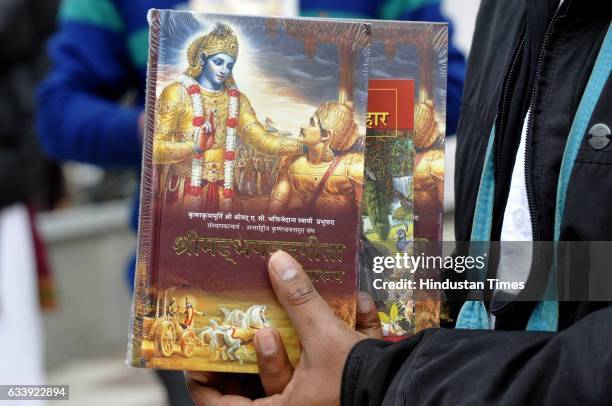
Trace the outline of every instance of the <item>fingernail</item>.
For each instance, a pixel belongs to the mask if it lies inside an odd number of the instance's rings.
[[[274,273],[282,280],[287,281],[293,279],[297,275],[297,271],[298,265],[289,254],[279,250],[272,255],[270,259],[270,265]]]
[[[367,294],[363,292],[359,292],[357,297],[358,301],[358,311],[361,313],[369,313],[371,309],[371,302],[370,298]]]
[[[277,351],[276,348],[276,341],[274,333],[271,331],[267,331],[261,330],[256,336],[257,345],[260,353],[265,356],[269,356],[273,354]]]
[[[188,380],[190,378],[194,380],[203,385],[204,385],[208,384],[208,380],[207,373],[205,373],[194,371],[184,371],[185,378]]]

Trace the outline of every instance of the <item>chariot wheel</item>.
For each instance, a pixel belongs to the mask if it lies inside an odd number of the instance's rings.
[[[168,357],[172,355],[174,343],[176,339],[176,330],[174,325],[169,321],[165,321],[161,323],[157,329],[155,340],[155,347],[156,353]]]
[[[180,339],[180,344],[182,353],[186,357],[193,357],[197,343],[197,338],[195,332],[191,330],[188,330],[183,333]]]

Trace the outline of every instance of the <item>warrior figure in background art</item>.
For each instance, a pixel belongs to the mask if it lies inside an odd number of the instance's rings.
[[[354,120],[354,112],[351,103],[328,102],[321,105],[311,117],[309,123],[302,126],[298,140],[307,147],[307,153],[297,156],[285,157],[281,160],[278,179],[271,194],[267,212],[274,213],[305,209],[315,215],[335,216],[341,213],[353,214],[358,212],[357,202],[360,202],[363,189],[364,153],[355,149],[355,144],[358,137],[358,127]]]
[[[295,140],[268,132],[258,120],[248,98],[239,91],[232,74],[238,55],[238,40],[232,28],[226,24],[217,24],[211,32],[194,40],[187,49],[188,68],[177,80],[164,88],[157,103],[155,118],[153,157],[154,164],[162,164],[161,187],[163,199],[170,204],[178,203],[178,210],[199,209],[210,211],[240,209],[240,202],[234,191],[239,180],[235,178],[237,137],[261,153],[272,156],[287,155],[297,155],[303,152],[302,146]]]
[[[415,223],[415,234],[430,241],[443,239],[440,234],[443,208],[444,184],[444,150],[436,145],[441,135],[435,117],[433,101],[429,100],[415,104],[415,128],[413,141],[417,151],[414,164],[414,194],[415,214],[424,220]]]
[[[185,308],[183,312],[184,318],[183,322],[180,323],[181,327],[185,329],[193,327],[194,318],[196,315],[201,316],[205,316],[206,314],[195,309],[188,295],[185,299]]]
[[[178,313],[178,304],[177,306],[175,297],[171,297],[167,306],[166,313],[169,317],[175,317]]]

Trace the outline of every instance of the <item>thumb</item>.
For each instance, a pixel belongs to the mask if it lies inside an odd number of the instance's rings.
[[[382,339],[383,337],[381,325],[375,304],[370,296],[364,292],[359,292],[357,296],[356,330],[370,338]]]
[[[272,286],[279,301],[287,312],[304,346],[307,347],[309,342],[323,331],[329,331],[331,326],[340,324],[332,310],[321,297],[314,287],[310,279],[296,260],[284,251],[276,251],[270,258],[268,264],[269,275]]]
[[[265,391],[268,396],[281,393],[292,378],[293,368],[291,364],[278,331],[271,328],[264,328],[257,331],[255,335],[254,342],[259,370],[260,378]]]

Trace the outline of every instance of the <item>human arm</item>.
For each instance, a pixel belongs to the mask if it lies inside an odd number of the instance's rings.
[[[280,159],[279,168],[279,174],[275,185],[270,195],[267,212],[270,213],[279,213],[283,212],[289,203],[291,196],[291,187],[288,173],[289,161],[289,157],[284,157]]]
[[[59,159],[86,162],[106,166],[139,166],[141,159],[141,147],[138,120],[143,108],[122,104],[120,100],[134,83],[134,74],[125,44],[125,31],[118,12],[114,7],[83,7],[74,1],[65,1],[60,12],[61,20],[59,29],[50,42],[49,53],[53,68],[49,76],[40,86],[37,99],[38,105],[37,125],[41,143],[48,154]]]
[[[246,143],[251,146],[259,152],[269,156],[289,155],[288,156],[303,154],[303,146],[297,140],[277,135],[267,132],[263,126],[258,120],[249,100],[244,94],[240,94],[240,107],[238,124],[237,128],[238,132]]]
[[[276,330],[269,328],[260,329],[255,335],[254,346],[256,351],[261,382],[258,391],[257,376],[251,375],[187,372],[188,387],[196,405],[248,405],[253,403],[263,405],[298,405],[323,404],[320,397],[313,399],[312,395],[334,398],[338,399],[343,359],[352,342],[369,338],[381,338],[382,334],[375,304],[367,294],[359,293],[357,298],[356,331],[351,330],[334,315],[333,311],[315,291],[309,278],[299,265],[286,253],[280,251],[270,257],[269,266],[270,278],[278,298],[288,311],[301,338],[303,351],[302,359],[294,370],[289,361],[279,334]],[[331,374],[314,370],[312,364],[325,364]],[[317,323],[309,324],[308,314],[318,314]],[[312,348],[315,343],[324,347],[321,351],[313,352]],[[295,381],[295,377],[306,378],[299,382]],[[297,274],[291,275],[292,270],[298,270]]]
[[[348,354],[355,343],[368,338],[382,338],[382,333],[376,308],[371,298],[366,293],[359,293],[357,302],[356,331],[349,329],[343,321],[339,319],[315,289],[309,277],[298,262],[284,251],[277,251],[270,258],[268,264],[268,273],[270,281],[278,300],[285,309],[299,336],[302,350],[301,358],[294,371],[289,361],[282,343],[278,341],[268,347],[270,351],[262,351],[258,356],[259,365],[264,368],[266,374],[271,374],[278,377],[274,385],[266,388],[266,398],[260,398],[256,394],[242,390],[237,397],[234,388],[228,387],[229,383],[218,382],[211,385],[210,381],[199,382],[194,375],[188,374],[188,387],[196,405],[268,405],[272,406],[289,405],[337,405],[340,400],[342,370]],[[255,339],[256,348],[262,342],[258,343],[261,332],[257,332]]]
[[[303,350],[300,362],[293,373],[288,362],[276,374],[285,377],[284,389],[268,398],[257,400],[254,404],[271,405],[300,404],[385,405],[390,404],[423,405],[501,404],[506,405],[541,404],[606,404],[612,396],[612,347],[608,344],[612,329],[612,307],[593,313],[571,327],[558,333],[508,331],[430,329],[396,343],[373,340],[347,329],[320,297],[300,265],[287,254],[279,252],[273,255],[269,264],[269,277],[279,301],[284,306],[298,333]],[[192,394],[199,404],[216,405],[226,404],[220,388],[208,387]],[[380,331],[377,317],[372,317],[369,324]],[[251,404],[250,400],[241,397],[236,404]]]
[[[179,83],[172,83],[163,90],[157,102],[153,141],[153,162],[157,164],[167,164],[176,163],[194,156],[195,154],[195,145],[191,138],[191,134],[186,133],[191,130],[191,122],[187,128],[182,129],[178,129],[178,123],[182,114],[185,114],[188,95]],[[177,130],[185,132],[184,141],[175,141],[175,137]]]
[[[396,344],[369,341],[358,344],[353,349],[346,364],[343,385],[343,405],[385,404],[395,399],[405,399],[405,404],[434,404],[438,405],[487,404],[519,405],[528,404],[606,404],[612,395],[612,389],[609,384],[612,373],[612,349],[608,342],[612,327],[612,307],[594,313],[567,329],[555,334],[534,332],[431,329]]]

